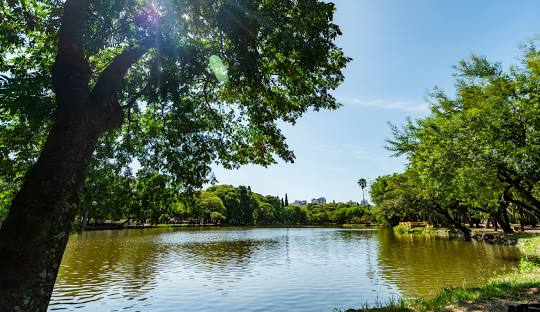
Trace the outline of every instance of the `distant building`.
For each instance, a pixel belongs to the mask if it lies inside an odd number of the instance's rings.
[[[326,204],[326,198],[322,197],[319,198],[310,200],[312,204],[315,204],[322,205]]]
[[[305,200],[296,200],[290,205],[294,206],[303,207],[307,205],[307,201]]]

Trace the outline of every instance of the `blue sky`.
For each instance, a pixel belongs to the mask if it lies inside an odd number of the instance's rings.
[[[311,112],[302,117],[294,127],[286,125],[283,129],[289,144],[296,154],[296,161],[292,164],[280,163],[271,167],[247,166],[231,171],[215,167],[215,174],[220,184],[250,185],[255,192],[283,196],[286,192],[290,201],[325,196],[328,200],[345,201],[351,200],[360,201],[362,196],[356,182],[359,177],[373,179],[380,175],[403,171],[405,160],[391,157],[391,153],[384,149],[385,139],[390,137],[388,122],[401,125],[407,117],[420,118],[428,113],[425,99],[429,91],[436,86],[451,93],[453,88],[453,65],[473,53],[486,56],[491,60],[503,62],[505,67],[517,62],[520,53],[519,44],[537,38],[540,33],[540,1],[460,0],[335,0],[337,10],[334,21],[341,27],[343,35],[336,41],[353,60],[345,71],[346,81],[333,94],[344,106],[336,111]]]

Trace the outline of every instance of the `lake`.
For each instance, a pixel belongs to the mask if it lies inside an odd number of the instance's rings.
[[[62,263],[48,311],[221,311],[328,311],[381,303],[390,298],[428,296],[445,286],[473,285],[497,274],[508,271],[517,266],[519,259],[517,248],[421,236],[397,235],[387,228],[362,228],[354,229],[319,227],[264,228],[248,227],[223,227],[219,228],[165,228],[88,232],[71,236]]]

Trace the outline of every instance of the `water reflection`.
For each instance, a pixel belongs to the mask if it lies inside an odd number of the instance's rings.
[[[349,308],[400,295],[411,296],[423,295],[433,291],[433,285],[445,284],[460,285],[463,281],[475,282],[500,267],[515,265],[517,253],[514,249],[452,241],[404,237],[397,237],[389,230],[318,228],[221,228],[217,229],[158,229],[92,232],[71,237],[63,261],[52,299],[50,310],[85,311],[280,311],[330,311],[334,308]]]
[[[365,258],[365,275],[373,284],[377,284],[381,281],[378,273],[379,269],[377,261],[378,247],[378,242],[376,237],[377,229],[349,229],[337,231],[336,232],[340,239],[347,240],[351,240],[353,245],[355,240],[358,243],[362,242],[362,246],[357,246],[357,248],[362,248]]]
[[[93,301],[98,301],[106,298],[110,300],[124,299],[129,300],[137,299],[143,301],[148,298],[144,295],[156,286],[156,268],[160,255],[159,245],[153,243],[156,236],[139,234],[135,240],[133,236],[134,230],[128,231],[110,231],[82,233],[71,237],[62,262],[62,268],[55,286],[55,295],[57,289],[61,290],[61,296],[54,295],[51,305],[53,311],[57,306],[70,305],[80,306]]]
[[[513,267],[519,259],[519,253],[516,248],[504,246],[491,245],[474,242],[466,242],[458,240],[451,240],[430,236],[406,235],[396,235],[390,231],[379,231],[377,234],[380,247],[378,259],[382,273],[385,278],[399,287],[403,296],[408,297],[427,296],[435,294],[441,287],[450,286],[472,285],[506,271]]]

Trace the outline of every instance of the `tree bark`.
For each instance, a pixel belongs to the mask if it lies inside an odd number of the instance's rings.
[[[465,240],[471,240],[472,236],[471,235],[471,230],[465,226],[460,223],[460,222],[456,220],[443,208],[436,206],[437,207],[439,212],[446,220],[450,225],[461,232],[462,232],[463,236]]]
[[[501,228],[504,232],[504,233],[509,234],[514,232],[510,223],[510,220],[508,216],[506,207],[501,207],[500,213],[496,216],[497,222],[500,224]]]
[[[472,236],[471,235],[471,230],[465,226],[458,222],[453,220],[450,220],[452,225],[453,226],[463,234],[463,238],[466,240],[471,240]]]
[[[0,292],[0,311],[46,311],[75,214],[85,177],[86,171],[99,137],[104,133],[121,124],[121,113],[112,106],[99,106],[91,102],[89,92],[73,89],[71,94],[58,96],[59,101],[66,98],[80,100],[72,103],[58,103],[59,108],[56,118],[39,159],[29,171],[22,187],[12,202],[8,217],[0,232]]]
[[[36,163],[27,174],[24,185],[13,200],[8,217],[0,233],[0,293],[0,311],[46,311],[56,278],[64,250],[68,239],[88,164],[96,145],[100,133],[87,114],[76,115],[63,112],[59,112],[57,119],[51,130],[43,151]]]
[[[127,49],[116,57],[101,74],[93,91],[89,87],[89,67],[82,50],[83,34],[88,12],[88,0],[66,0],[61,25],[59,32],[58,51],[52,73],[53,83],[57,105],[55,120],[39,158],[26,175],[23,185],[12,202],[8,216],[0,230],[0,311],[46,311],[74,218],[85,178],[85,174],[99,137],[103,134],[121,125],[123,118],[120,105],[115,101],[115,94],[120,90],[124,76],[128,70],[151,46],[145,44]]]

